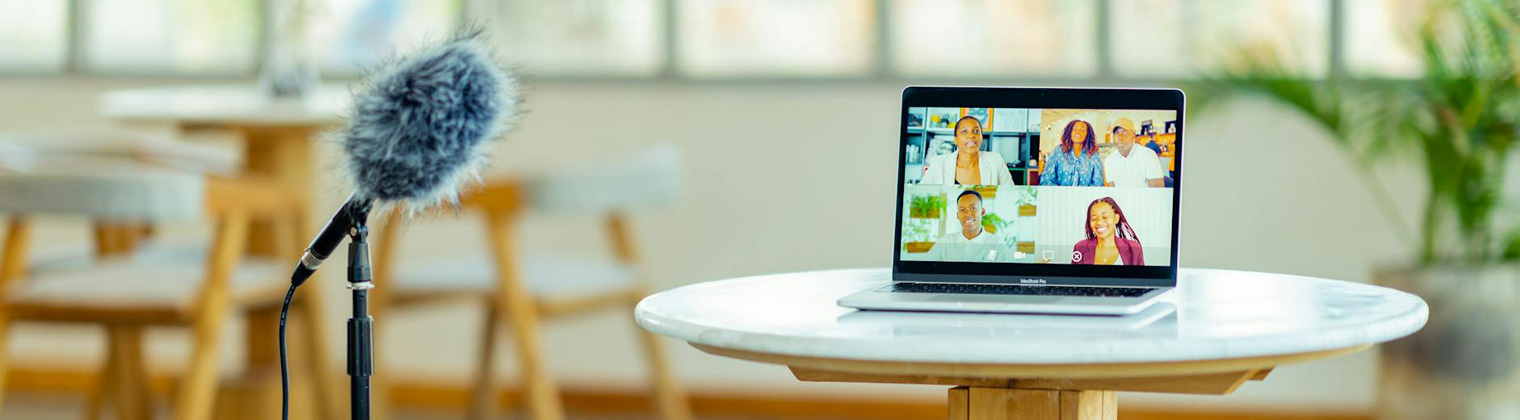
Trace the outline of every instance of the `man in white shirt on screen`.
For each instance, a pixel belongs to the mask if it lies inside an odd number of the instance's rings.
[[[1136,147],[1134,125],[1131,119],[1122,117],[1115,121],[1112,131],[1118,146],[1104,160],[1105,186],[1114,187],[1165,187],[1165,173],[1156,153],[1147,147]]]
[[[986,231],[983,226],[984,202],[982,195],[973,189],[966,189],[956,199],[957,218],[961,225],[961,231],[945,235],[934,244],[927,256],[930,261],[962,261],[1001,262],[1012,261],[1015,257],[1013,250],[996,234]]]

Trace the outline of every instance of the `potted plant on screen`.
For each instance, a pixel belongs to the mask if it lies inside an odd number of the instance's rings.
[[[1383,346],[1379,365],[1378,416],[1387,419],[1475,419],[1520,418],[1520,264],[1520,204],[1504,184],[1520,121],[1520,4],[1514,1],[1458,0],[1433,5],[1413,32],[1424,74],[1408,79],[1356,80],[1334,77],[1327,81],[1299,78],[1268,48],[1242,48],[1227,73],[1202,87],[1204,103],[1222,93],[1248,93],[1266,97],[1300,112],[1332,134],[1335,145],[1353,162],[1363,183],[1395,230],[1413,245],[1409,262],[1374,268],[1375,282],[1420,295],[1430,306],[1430,319],[1421,333]],[[1414,227],[1400,217],[1389,190],[1373,174],[1374,165],[1391,162],[1414,163],[1424,170],[1426,196]]]
[[[982,222],[983,227],[988,233],[998,234],[1000,229],[1007,224],[997,213],[992,212],[988,212],[983,215]]]
[[[907,228],[903,239],[905,250],[910,253],[921,253],[928,252],[932,247],[937,234],[944,231],[944,222],[942,216],[946,207],[946,197],[941,193],[933,194],[918,194],[910,196],[909,203],[909,218],[906,222]],[[937,229],[929,229],[937,223]]]

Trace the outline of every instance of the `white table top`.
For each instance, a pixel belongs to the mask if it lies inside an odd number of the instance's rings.
[[[1148,324],[1125,318],[989,314],[970,314],[861,311],[837,306],[837,298],[890,282],[888,269],[857,269],[770,275],[701,283],[659,293],[642,300],[635,310],[638,324],[653,332],[704,346],[766,354],[852,360],[997,364],[1064,364],[1174,362],[1275,356],[1345,349],[1389,341],[1418,331],[1427,319],[1427,305],[1415,295],[1371,285],[1298,276],[1223,270],[1183,269],[1178,289],[1157,305],[1170,305],[1176,310]]]
[[[183,123],[289,126],[311,126],[328,124],[339,121],[347,107],[351,96],[348,87],[339,85],[324,85],[300,98],[274,98],[255,85],[236,85],[179,86],[118,90],[105,93],[100,100],[100,112],[109,118],[134,121],[163,121]]]

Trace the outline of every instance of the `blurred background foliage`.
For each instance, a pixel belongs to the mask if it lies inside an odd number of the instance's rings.
[[[1411,37],[1423,71],[1416,77],[1344,78],[1311,79],[1298,76],[1283,49],[1246,44],[1228,56],[1226,68],[1191,90],[1200,109],[1210,109],[1236,94],[1264,97],[1300,112],[1328,132],[1338,148],[1356,164],[1364,184],[1378,200],[1392,227],[1413,244],[1421,264],[1520,261],[1520,223],[1516,223],[1515,203],[1505,199],[1505,176],[1520,119],[1520,17],[1520,2],[1508,0],[1453,0],[1431,3]],[[1377,164],[1403,161],[1416,163],[1422,167],[1429,194],[1420,209],[1418,226],[1411,230],[1400,216],[1388,188],[1373,170]]]

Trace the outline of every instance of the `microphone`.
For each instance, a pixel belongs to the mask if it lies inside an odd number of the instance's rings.
[[[483,143],[497,138],[510,128],[518,108],[518,90],[516,80],[493,59],[475,31],[456,38],[436,48],[422,50],[377,71],[355,98],[352,118],[340,141],[346,156],[347,171],[357,187],[357,196],[387,202],[406,202],[415,210],[446,201],[456,202],[460,185],[466,180],[476,178],[478,169],[486,159]]]
[[[358,199],[356,192],[350,196],[308,246],[299,261],[291,278],[292,285],[299,286],[307,280],[334,251],[358,220],[364,220],[374,201]]]
[[[384,65],[372,72],[362,87],[356,90],[349,122],[335,135],[344,153],[344,166],[356,189],[313,240],[297,264],[280,313],[279,336],[282,385],[282,418],[289,419],[289,379],[285,349],[286,315],[296,288],[310,277],[345,238],[349,237],[349,286],[353,295],[353,314],[348,321],[348,366],[351,416],[355,419],[369,419],[370,378],[373,373],[373,318],[368,315],[368,291],[371,287],[366,224],[369,211],[377,205],[406,205],[413,211],[444,202],[457,202],[461,183],[475,177],[486,158],[483,145],[508,130],[519,106],[517,83],[511,74],[495,62],[476,29],[457,35],[437,46],[422,49]]]
[[[493,58],[478,31],[465,32],[435,46],[422,49],[375,69],[354,95],[351,115],[345,127],[334,134],[344,153],[343,166],[356,189],[306,249],[292,276],[292,284],[299,285],[310,277],[357,223],[362,223],[372,206],[393,204],[408,206],[412,212],[446,202],[457,202],[460,187],[465,181],[477,179],[479,167],[486,161],[485,144],[510,129],[520,101],[516,78]]]

